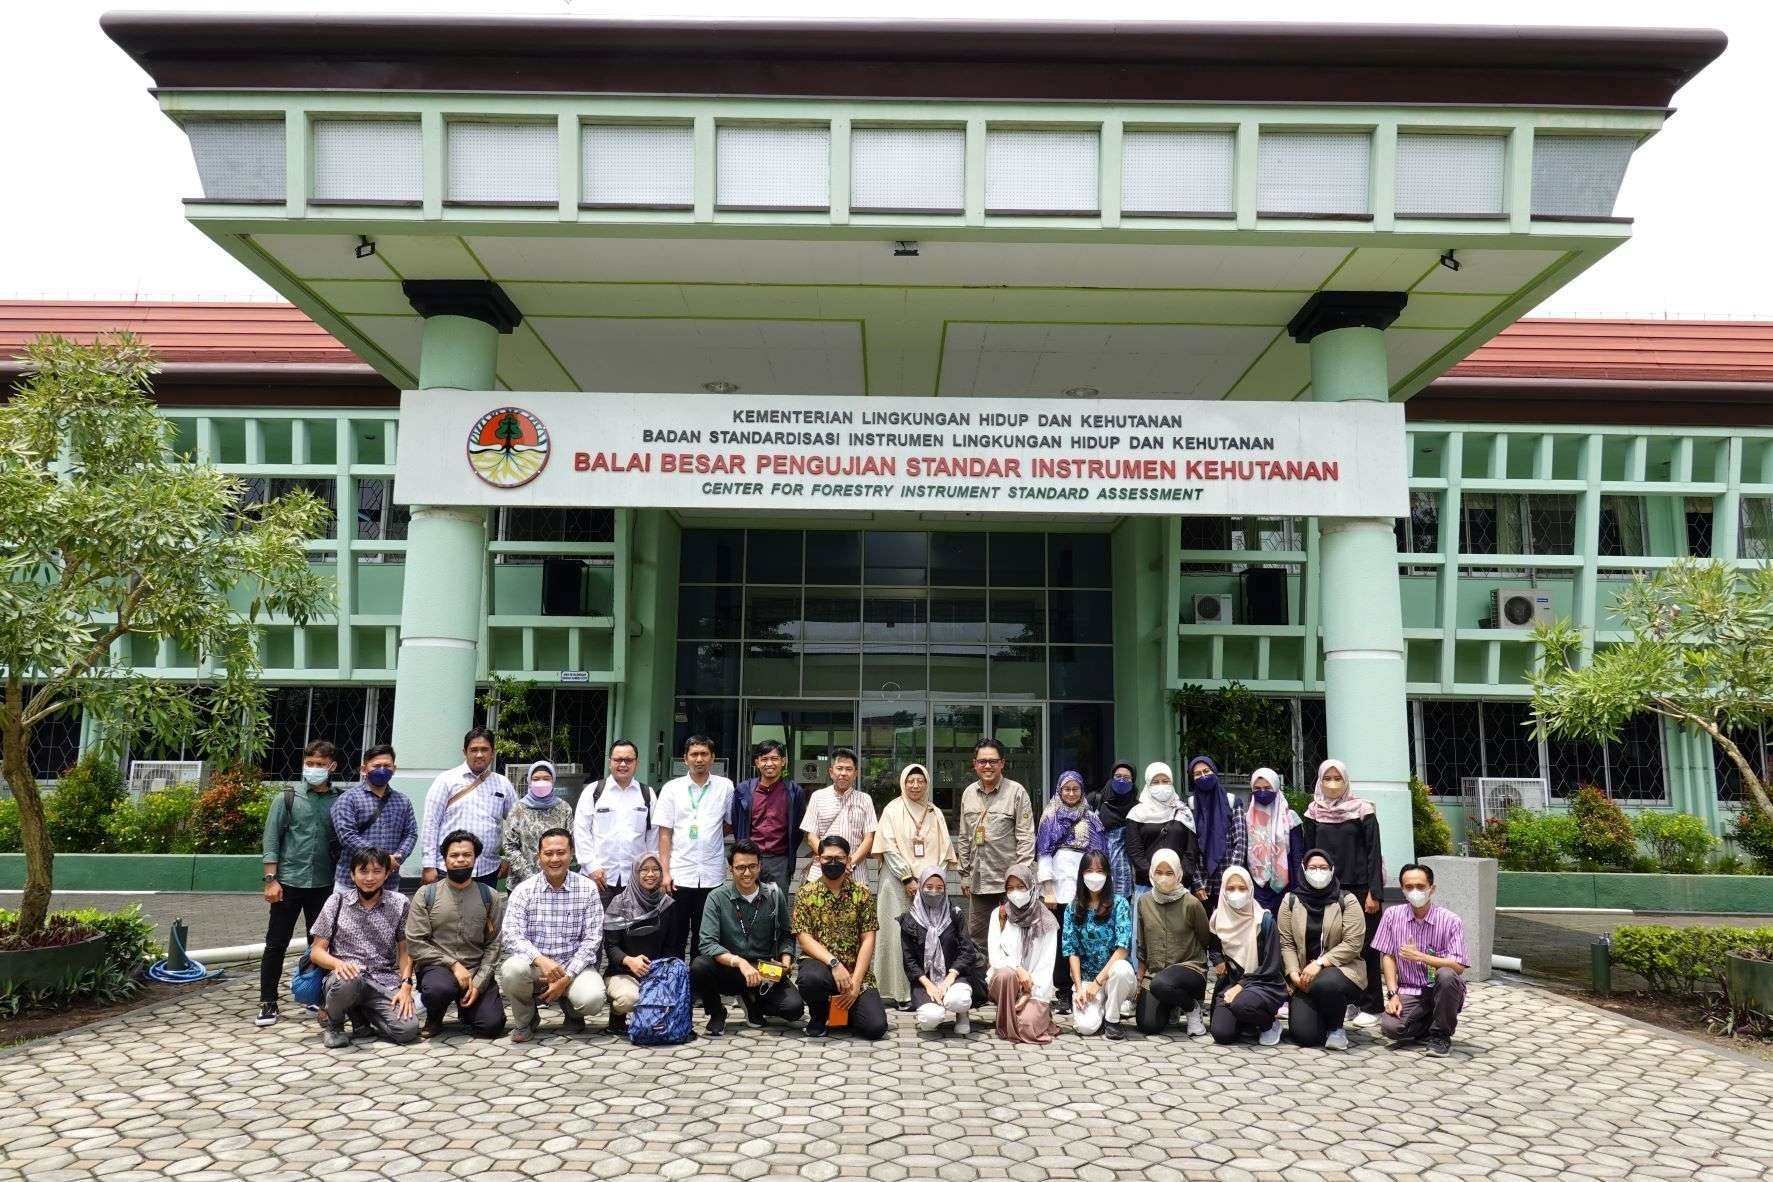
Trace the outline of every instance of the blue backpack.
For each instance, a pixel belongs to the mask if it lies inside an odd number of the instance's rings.
[[[632,1046],[676,1045],[687,1042],[692,1035],[692,1013],[689,974],[685,961],[680,958],[660,958],[652,961],[650,970],[639,982],[639,995],[628,1023],[628,1033]]]

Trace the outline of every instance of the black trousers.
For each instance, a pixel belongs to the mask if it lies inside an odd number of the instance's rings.
[[[666,955],[693,958],[696,953],[701,922],[707,899],[714,888],[693,888],[678,886],[673,893],[673,905],[670,910],[670,927],[666,940]]]
[[[1072,985],[1069,956],[1057,955],[1054,962],[1053,982],[1056,997],[1069,1003],[1072,996]],[[1048,904],[1048,908],[1062,932],[1065,905],[1059,904]]]
[[[1288,1028],[1293,1041],[1302,1047],[1322,1047],[1329,1033],[1344,1027],[1347,1006],[1355,1002],[1361,993],[1361,989],[1338,968],[1328,967],[1319,972],[1305,993],[1293,993],[1289,1005]]]
[[[431,964],[419,972],[419,992],[425,1012],[426,1025],[437,1026],[443,1022],[452,1004],[456,1006],[458,1016],[465,1028],[476,1038],[492,1038],[501,1033],[506,1025],[503,1001],[496,980],[491,980],[472,1005],[464,1006],[461,1002],[462,993],[451,971],[442,965]],[[496,955],[495,951],[489,950],[488,955]]]
[[[791,981],[786,979],[770,986],[767,991],[747,989],[740,971],[736,968],[720,964],[707,957],[697,957],[690,964],[692,988],[707,1015],[726,1014],[723,995],[732,993],[748,1003],[756,1003],[763,1015],[791,1022],[799,1020],[805,1011],[803,999]]]
[[[1178,1011],[1188,1010],[1201,1003],[1205,995],[1206,979],[1202,973],[1184,965],[1173,965],[1151,976],[1137,1003],[1137,1027],[1144,1034],[1158,1034],[1174,1020]]]
[[[1224,1003],[1220,995],[1231,987],[1222,980],[1216,992],[1208,1029],[1215,1044],[1235,1043],[1244,1035],[1259,1034],[1271,1026],[1287,996],[1282,986],[1263,984],[1245,984],[1233,1002]]]
[[[816,1029],[824,1025],[828,1014],[830,1000],[838,991],[832,971],[824,964],[808,959],[801,959],[797,975],[799,990],[809,1011],[809,1029]],[[883,1039],[889,1027],[884,1004],[876,988],[864,989],[850,1010],[848,1028],[859,1037],[869,1040]]]
[[[319,916],[322,907],[333,892],[331,884],[319,887],[298,887],[283,885],[281,901],[270,904],[264,951],[260,966],[260,1005],[275,1004],[285,956],[292,940],[298,916],[304,919],[303,932],[312,928]]]

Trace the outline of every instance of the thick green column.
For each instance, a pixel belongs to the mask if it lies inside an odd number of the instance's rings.
[[[479,507],[414,505],[408,530],[392,740],[401,770],[395,783],[419,805],[435,774],[461,761],[461,736],[472,723],[482,608],[482,579],[487,560],[487,512]],[[493,390],[499,337],[514,328],[520,317],[497,285],[484,281],[413,281],[405,285],[413,306],[425,319],[421,350],[420,389]]]
[[[655,786],[669,778],[674,726],[674,691],[680,530],[670,511],[635,509],[630,537],[630,621],[617,621],[617,627],[630,627],[629,657],[624,684],[615,688],[620,697],[622,735],[638,745],[641,762],[636,774]]]
[[[1166,681],[1166,645],[1173,643],[1176,621],[1167,617],[1166,580],[1176,579],[1177,571],[1166,569],[1165,531],[1176,529],[1173,519],[1135,516],[1125,519],[1112,533],[1114,674],[1116,704],[1114,718],[1115,744],[1109,757],[1130,759],[1138,770],[1153,759],[1174,760],[1177,737]]]
[[[1377,807],[1388,881],[1413,857],[1405,687],[1406,667],[1394,525],[1391,518],[1320,518],[1320,595],[1329,755],[1344,760],[1357,790]],[[1309,344],[1315,402],[1386,401],[1389,397],[1384,330],[1397,317],[1406,302],[1403,292],[1320,292],[1312,297],[1288,327],[1295,340]]]

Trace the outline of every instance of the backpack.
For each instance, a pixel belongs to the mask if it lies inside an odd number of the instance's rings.
[[[308,952],[304,951],[291,978],[290,988],[292,996],[297,1003],[306,1006],[317,1007],[323,1002],[326,971],[313,962]],[[331,935],[326,938],[330,941],[336,934],[339,911],[344,896],[335,892],[325,903],[316,919],[316,927],[326,916],[326,907],[332,907]]]
[[[656,795],[652,787],[638,781],[634,781],[641,789],[645,806],[645,818],[646,828],[650,831],[653,826],[653,811]],[[594,813],[610,777],[606,777],[599,780],[593,792],[591,803]]]
[[[628,1021],[628,1033],[631,1044],[637,1046],[677,1045],[688,1041],[692,1033],[692,1016],[689,971],[684,959],[673,957],[652,960],[649,972],[639,980],[639,995]]]
[[[482,902],[484,911],[484,925],[483,946],[489,947],[493,933],[494,903],[494,891],[488,884],[476,882],[476,886]],[[434,882],[422,888],[421,895],[427,907],[434,908],[439,891],[443,884],[439,882]]]

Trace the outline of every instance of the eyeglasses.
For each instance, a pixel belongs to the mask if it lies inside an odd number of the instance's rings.
[[[1001,765],[1003,761],[1000,759],[992,759],[976,758],[974,761],[975,766],[996,766]]]
[[[611,757],[610,762],[613,764],[630,764],[637,761],[631,757]]]

